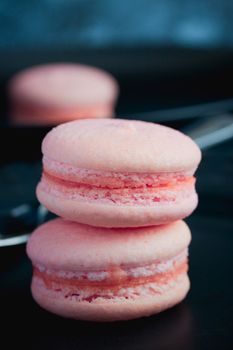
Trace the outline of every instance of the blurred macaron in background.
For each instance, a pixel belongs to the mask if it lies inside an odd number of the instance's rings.
[[[86,65],[71,63],[54,63],[41,65],[29,68],[19,72],[12,77],[8,86],[9,102],[9,115],[10,123],[14,125],[37,126],[55,125],[72,120],[87,118],[105,118],[114,116],[114,110],[118,94],[118,85],[115,79],[108,73],[103,70]]]

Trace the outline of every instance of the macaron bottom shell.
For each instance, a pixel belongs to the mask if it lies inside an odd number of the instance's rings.
[[[51,312],[64,317],[80,320],[103,322],[109,322],[123,320],[128,320],[153,315],[172,307],[182,301],[187,294],[190,287],[190,283],[187,274],[184,274],[174,281],[173,287],[162,293],[158,293],[153,295],[140,296],[133,300],[109,300],[98,302],[91,302],[86,301],[82,302],[77,302],[76,298],[67,298],[61,293],[52,289],[47,288],[41,280],[36,277],[33,277],[31,289],[35,301],[43,308]]]
[[[25,103],[25,105],[21,102],[19,103],[15,103],[12,105],[11,116],[11,124],[30,125],[55,125],[69,121],[80,119],[104,118],[108,118],[113,117],[114,113],[114,107],[110,105],[99,105],[84,107],[76,108],[78,107],[64,107],[62,108],[54,106],[30,105]]]
[[[44,191],[40,183],[37,188],[37,196],[40,202],[49,210],[57,215],[67,219],[81,223],[99,227],[141,227],[145,226],[166,224],[186,217],[191,214],[196,207],[198,202],[198,197],[194,190],[190,196],[184,198],[181,202],[166,202],[162,203],[158,202],[153,205],[144,206],[142,205],[125,205],[102,203],[96,200],[85,200],[81,198],[78,200],[62,198]]]

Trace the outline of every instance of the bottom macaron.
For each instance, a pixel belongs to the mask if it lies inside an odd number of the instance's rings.
[[[127,320],[155,314],[173,306],[183,300],[189,289],[189,280],[187,275],[188,265],[188,247],[191,238],[189,229],[183,221],[178,221],[167,225],[142,228],[110,229],[92,227],[59,219],[55,219],[39,227],[30,237],[27,247],[27,253],[32,261],[33,267],[32,294],[39,305],[47,310],[59,315],[80,320],[105,321]]]

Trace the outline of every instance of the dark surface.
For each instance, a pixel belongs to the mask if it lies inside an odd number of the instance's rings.
[[[190,252],[190,276],[192,285],[190,293],[184,302],[170,310],[155,316],[138,320],[108,324],[99,324],[67,320],[54,316],[39,308],[32,299],[30,293],[31,265],[25,254],[25,247],[11,248],[0,248],[0,303],[1,337],[7,336],[8,348],[12,348],[10,342],[17,341],[18,348],[43,349],[128,349],[144,350],[151,349],[181,349],[198,350],[233,349],[233,281],[232,277],[233,257],[233,188],[232,184],[233,172],[233,141],[204,152],[203,159],[198,174],[198,191],[200,195],[200,206],[188,220],[193,236]],[[22,129],[15,130],[3,127],[0,131],[1,149],[1,210],[5,210],[3,193],[7,193],[7,187],[11,188],[7,171],[13,176],[17,173],[20,186],[15,189],[7,199],[9,203],[18,199],[20,195],[17,188],[27,197],[27,201],[34,201],[34,187],[38,171],[36,163],[40,158],[39,144],[45,130],[38,130],[30,131]],[[13,139],[17,146],[15,151],[5,152],[6,147]],[[214,99],[212,86],[206,91],[206,85],[203,91],[210,99]],[[132,86],[132,80],[127,82],[128,86]],[[25,174],[25,167],[31,171],[26,170],[28,178]],[[17,337],[12,336],[17,333]]]

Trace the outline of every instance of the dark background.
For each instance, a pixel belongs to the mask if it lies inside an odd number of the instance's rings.
[[[233,11],[233,3],[229,0],[204,0],[200,1],[190,0],[129,0],[125,1],[120,0],[22,0],[1,0],[0,7],[0,20],[1,26],[0,49],[8,49],[44,47],[74,48],[79,49],[85,47],[124,47],[166,45],[171,45],[191,47],[233,47],[232,33],[233,29],[232,15]]]
[[[48,128],[17,128],[8,125],[7,81],[16,72],[23,68],[40,63],[63,61],[81,62],[98,66],[108,70],[116,76],[120,84],[121,93],[117,109],[118,115],[133,118],[137,114],[143,120],[147,111],[194,105],[233,97],[233,3],[229,1],[205,0],[201,1],[167,0],[154,1],[150,0],[95,0],[69,0],[11,1],[1,0],[0,7],[0,112],[2,123],[0,130],[0,232],[7,227],[13,232],[32,228],[36,224],[33,215],[24,222],[6,219],[10,209],[23,203],[37,206],[34,190],[40,175],[40,143]],[[30,297],[31,265],[25,253],[25,246],[0,248],[0,320],[2,325],[1,338],[6,335],[9,349],[15,338],[19,348],[42,349],[134,349],[138,350],[157,349],[171,349],[208,350],[233,348],[233,281],[232,277],[233,257],[233,185],[233,140],[204,151],[202,162],[197,174],[198,178],[197,188],[200,196],[200,206],[188,220],[193,236],[190,252],[190,275],[192,287],[187,299],[173,309],[146,319],[110,324],[99,324],[66,320],[50,314],[38,307]],[[191,119],[177,120],[172,111],[167,120],[152,114],[151,121],[159,122],[181,129],[203,119],[203,114],[195,115]]]

